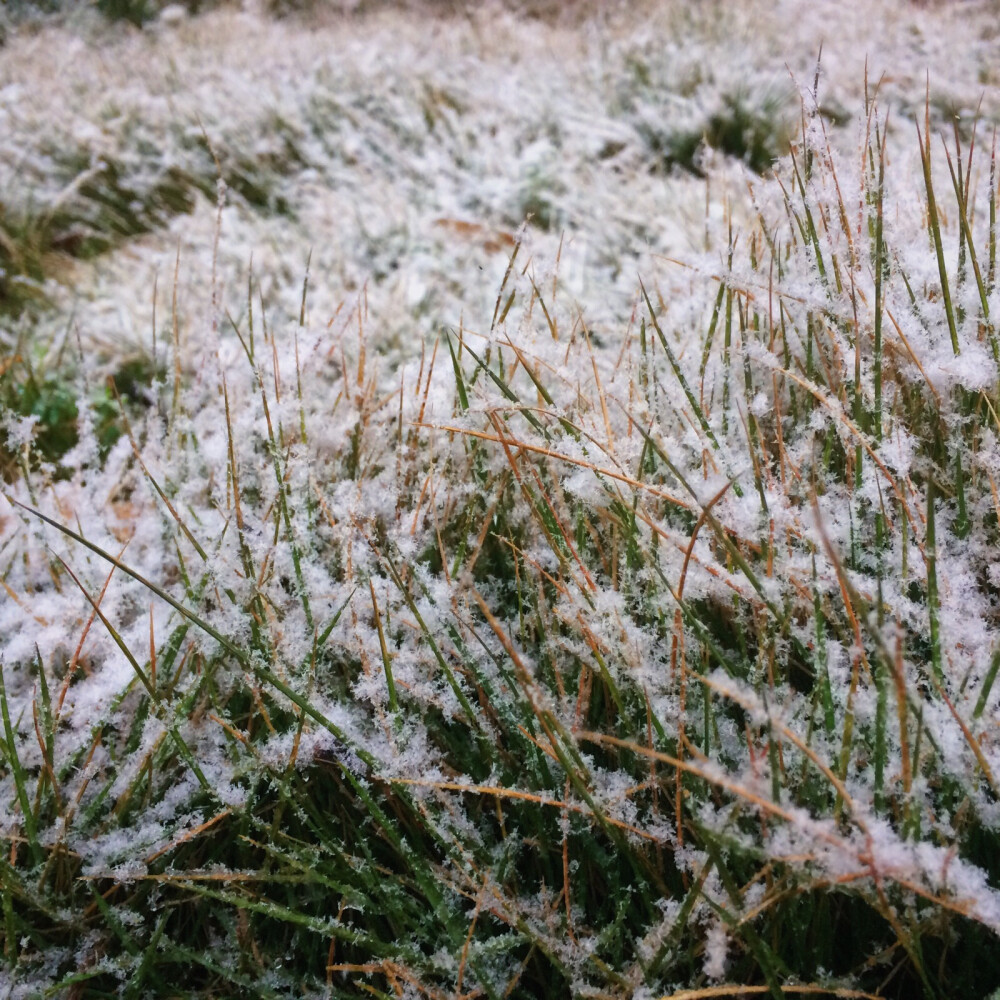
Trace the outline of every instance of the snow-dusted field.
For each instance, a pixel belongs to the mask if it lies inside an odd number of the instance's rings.
[[[383,10],[363,18],[331,13],[309,22],[270,19],[231,7],[140,31],[96,26],[90,18],[13,37],[0,53],[0,184],[7,223],[62,208],[70,231],[113,228],[115,210],[80,195],[81,182],[111,164],[153,231],[86,265],[53,260],[59,309],[48,325],[60,333],[69,315],[82,336],[101,345],[150,348],[154,286],[161,318],[169,315],[177,253],[182,332],[195,341],[205,335],[217,234],[217,290],[221,306],[242,313],[250,264],[275,317],[297,316],[306,262],[312,254],[310,317],[321,324],[365,296],[375,343],[411,352],[443,325],[482,324],[491,310],[513,236],[530,213],[528,245],[539,270],[550,269],[561,247],[560,286],[566,307],[603,332],[621,331],[635,300],[637,276],[658,273],[658,255],[686,257],[720,241],[728,203],[738,225],[747,216],[746,175],[731,160],[700,156],[707,179],[669,170],[663,150],[701,135],[713,116],[735,101],[759,118],[766,151],[777,155],[799,121],[798,89],[811,86],[822,47],[820,104],[844,123],[832,136],[845,151],[857,148],[865,73],[908,141],[929,80],[934,116],[997,114],[997,25],[991,5],[962,2],[921,6],[893,1],[868,4],[779,2],[607,4],[581,22],[571,8],[553,23],[520,20],[500,7],[474,4],[466,17]],[[214,153],[233,186],[217,227]],[[185,190],[193,209],[171,217],[159,188]]]
[[[643,2],[554,7],[540,20],[496,4],[344,12],[331,6],[280,20],[248,4],[111,26],[87,8],[10,25],[0,55],[0,379],[6,484],[0,504],[0,664],[2,668],[0,997],[176,995],[225,996],[529,996],[702,997],[721,984],[846,996],[941,996],[1000,987],[998,841],[1000,516],[994,134],[1000,119],[1000,20],[996,3]],[[101,379],[145,371],[116,442],[102,436],[116,409]],[[59,392],[77,405],[72,441],[57,449],[44,438]]]

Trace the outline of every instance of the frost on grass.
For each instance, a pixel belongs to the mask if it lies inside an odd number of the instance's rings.
[[[807,982],[875,991],[891,973],[905,992],[943,972],[973,995],[997,985],[989,954],[1000,926],[996,871],[997,725],[997,353],[992,318],[991,150],[953,133],[954,180],[936,147],[927,173],[909,129],[886,129],[884,109],[903,98],[869,88],[854,130],[836,131],[817,94],[803,93],[804,132],[768,178],[715,151],[698,160],[711,185],[751,184],[729,217],[705,212],[683,261],[645,258],[641,287],[621,251],[641,220],[613,212],[608,175],[588,218],[577,184],[551,184],[545,172],[596,137],[567,128],[593,108],[542,102],[531,59],[488,69],[464,93],[472,114],[446,88],[476,50],[475,20],[442,28],[456,62],[438,64],[416,39],[384,73],[387,105],[363,97],[349,62],[317,111],[312,82],[273,86],[299,177],[318,163],[360,185],[366,163],[401,205],[381,204],[355,279],[316,263],[300,323],[301,291],[261,295],[268,266],[235,283],[228,269],[259,232],[247,188],[222,213],[219,267],[186,331],[161,328],[147,409],[106,449],[83,422],[77,447],[54,460],[38,447],[38,420],[5,414],[8,449],[22,459],[1,507],[3,708],[0,833],[5,840],[3,943],[14,974],[59,989],[75,976],[105,991],[142,992],[150,962],[201,991],[266,989],[282,997],[335,984],[351,996],[376,981],[398,993],[664,995],[679,984]],[[686,70],[627,33],[612,34],[610,75],[595,92],[611,109],[597,127],[628,139],[608,156],[631,184],[691,189],[692,179],[634,171],[648,95],[683,90]],[[459,170],[458,150],[489,158],[464,131],[485,123],[512,137],[524,175]],[[469,239],[498,241],[489,276],[468,280]],[[431,82],[420,114],[399,65]],[[348,133],[333,139],[303,124],[310,108]],[[253,35],[255,21],[220,12],[205,20]],[[121,53],[159,56],[151,38],[130,35]],[[441,185],[408,202],[401,176]],[[319,50],[283,26],[302,59]],[[84,349],[83,374],[96,377],[101,361]],[[410,256],[414,232],[438,235]],[[455,282],[441,281],[438,240]],[[228,942],[213,962],[203,942]],[[828,76],[849,56],[833,51]]]

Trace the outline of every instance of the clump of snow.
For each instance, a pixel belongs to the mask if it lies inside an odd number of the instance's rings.
[[[725,977],[728,956],[729,936],[724,925],[719,921],[714,921],[709,927],[706,934],[704,961],[704,973],[710,980],[719,981]]]

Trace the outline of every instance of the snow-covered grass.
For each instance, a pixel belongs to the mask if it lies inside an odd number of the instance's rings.
[[[304,25],[225,9],[112,36],[86,16],[13,32],[0,64],[5,214],[0,218],[4,496],[0,503],[0,936],[3,996],[686,997],[781,995],[979,997],[1000,986],[1000,717],[994,687],[1000,664],[1000,363],[997,359],[995,105],[974,113],[996,49],[987,5],[840,7],[784,3],[599,11],[572,27],[491,11],[443,20],[412,12]],[[864,32],[879,42],[865,77]],[[961,41],[961,66],[939,63]]]

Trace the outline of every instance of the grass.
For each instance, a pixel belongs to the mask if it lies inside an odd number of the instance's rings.
[[[0,205],[0,315],[14,317],[46,303],[46,279],[65,270],[72,261],[89,261],[133,238],[166,228],[174,217],[193,212],[198,194],[214,198],[219,172],[233,196],[259,212],[288,215],[290,206],[276,188],[285,174],[304,166],[292,136],[282,135],[282,123],[271,121],[264,126],[277,138],[275,149],[252,156],[226,156],[221,163],[203,137],[130,135],[126,126],[124,141],[136,146],[117,159],[105,151],[83,145],[71,151],[52,147],[41,152],[51,163],[46,182],[61,186],[46,199],[31,198],[8,213]],[[182,149],[182,164],[160,165],[161,146],[176,144]]]
[[[739,92],[721,95],[719,108],[688,129],[675,130],[658,123],[654,125],[643,123],[640,132],[660,170],[684,169],[702,176],[701,158],[705,147],[742,160],[753,172],[764,173],[775,160],[787,152],[788,140],[784,118],[787,102],[786,95],[769,95],[756,106]]]
[[[306,285],[297,326],[272,321],[252,276],[239,314],[217,316],[205,344],[182,344],[176,309],[158,362],[95,388],[96,357],[42,371],[27,346],[4,366],[5,500],[0,510],[4,651],[0,667],[0,799],[3,809],[1,980],[11,996],[415,996],[442,997],[983,996],[1000,987],[997,768],[998,349],[994,324],[997,190],[993,136],[939,135],[927,115],[894,131],[868,87],[854,156],[837,154],[809,92],[789,155],[748,191],[752,222],[697,262],[643,277],[633,321],[603,347],[518,240],[488,316],[446,330],[398,368],[372,349],[363,306],[345,323],[310,326]]]

